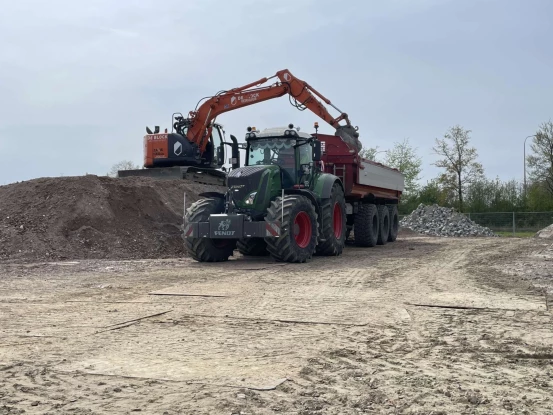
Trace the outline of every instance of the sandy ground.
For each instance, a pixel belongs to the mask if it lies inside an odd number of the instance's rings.
[[[30,264],[0,263],[0,414],[113,414],[138,412],[156,414],[473,414],[553,414],[553,315],[549,309],[553,252],[548,241],[533,239],[486,238],[461,239],[404,237],[392,244],[369,249],[349,248],[338,258],[316,258],[308,264],[277,264],[265,258],[250,259],[238,257],[225,264],[201,265],[188,259],[119,261],[96,260]]]

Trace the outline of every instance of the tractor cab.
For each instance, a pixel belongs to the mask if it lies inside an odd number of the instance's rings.
[[[261,132],[249,127],[246,136],[246,166],[278,166],[280,171],[282,188],[287,189],[300,186],[307,187],[313,173],[313,159],[314,141],[312,135],[301,132],[291,124],[286,128],[276,128],[266,129]]]

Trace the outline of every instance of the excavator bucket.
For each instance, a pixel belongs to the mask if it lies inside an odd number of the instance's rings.
[[[349,125],[341,126],[336,129],[335,135],[343,139],[350,148],[358,153],[362,150],[362,143],[358,140],[359,134],[354,126]]]

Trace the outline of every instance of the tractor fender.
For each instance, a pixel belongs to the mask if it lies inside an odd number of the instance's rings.
[[[320,200],[322,200],[330,198],[333,185],[337,182],[345,193],[345,190],[342,181],[337,176],[330,174],[325,174],[320,176],[315,187],[315,192]]]
[[[225,194],[224,193],[216,192],[202,192],[204,193],[200,193],[199,196],[210,198],[225,198]]]

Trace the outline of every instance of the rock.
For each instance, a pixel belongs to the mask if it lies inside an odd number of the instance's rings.
[[[411,214],[403,218],[400,222],[401,227],[407,228],[419,233],[431,236],[452,237],[465,237],[484,236],[493,237],[498,236],[488,228],[479,225],[472,221],[467,217],[451,208],[441,207],[437,205],[427,206],[420,204]]]

